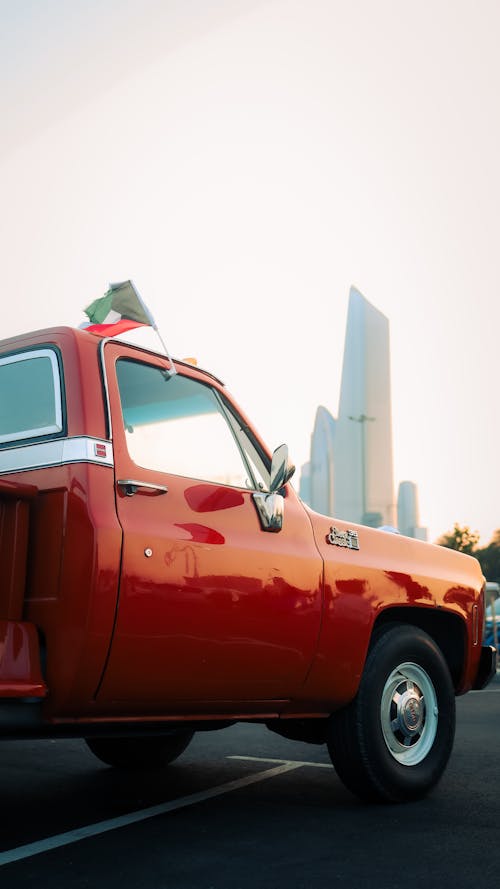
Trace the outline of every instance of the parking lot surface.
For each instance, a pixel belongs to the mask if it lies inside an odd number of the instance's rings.
[[[199,734],[178,761],[161,773],[123,774],[102,765],[79,740],[4,742],[0,749],[1,796],[0,879],[4,887],[130,887],[137,889],[230,889],[257,887],[306,889],[328,885],[350,885],[392,887],[465,887],[497,880],[500,867],[498,836],[500,783],[500,676],[486,689],[457,700],[458,720],[454,752],[444,778],[429,798],[417,803],[398,806],[367,806],[351,795],[338,780],[325,748],[283,740],[259,726],[238,725],[220,732]]]

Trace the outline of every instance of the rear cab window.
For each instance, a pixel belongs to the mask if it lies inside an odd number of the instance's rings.
[[[64,428],[61,374],[58,355],[54,348],[41,348],[0,357],[0,447],[19,441],[34,440],[63,433]]]

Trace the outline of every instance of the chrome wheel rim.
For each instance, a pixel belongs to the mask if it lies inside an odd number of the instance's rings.
[[[409,662],[401,664],[392,671],[387,680],[383,689],[380,712],[382,731],[387,748],[395,760],[403,765],[413,766],[423,761],[432,748],[437,733],[438,721],[438,705],[436,693],[432,682],[426,671],[417,664]]]

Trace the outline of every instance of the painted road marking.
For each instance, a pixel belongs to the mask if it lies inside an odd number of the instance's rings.
[[[281,764],[273,768],[219,785],[206,791],[196,793],[161,804],[69,831],[31,843],[0,853],[0,866],[21,860],[95,836],[158,816],[185,807],[193,805],[299,768],[303,763],[279,760]]]
[[[236,755],[231,755],[226,758],[247,761],[269,763],[275,763],[288,764],[297,767],[309,767],[333,769],[332,765],[328,763],[322,763],[306,761],[294,761],[282,759],[267,758],[250,756]]]

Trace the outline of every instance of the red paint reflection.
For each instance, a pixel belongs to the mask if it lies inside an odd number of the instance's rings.
[[[196,512],[209,512],[223,510],[233,508],[244,504],[244,498],[242,492],[235,489],[228,488],[207,484],[201,484],[187,488],[184,493],[185,498],[189,506]]]
[[[198,543],[206,543],[216,545],[220,545],[225,543],[225,537],[216,530],[197,523],[174,523],[176,527],[180,528],[186,531],[189,536],[184,538]]]

